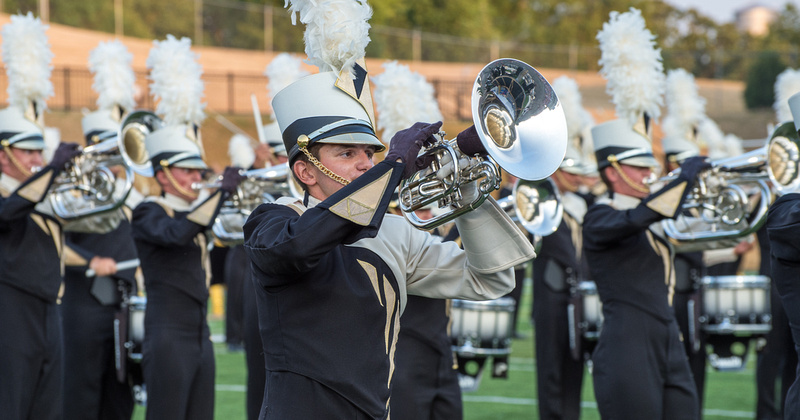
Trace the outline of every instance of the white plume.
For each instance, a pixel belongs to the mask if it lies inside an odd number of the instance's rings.
[[[787,69],[778,75],[774,86],[775,100],[773,107],[776,112],[777,123],[781,123],[794,120],[788,104],[788,99],[793,95],[800,92],[800,70]]]
[[[706,100],[699,95],[698,88],[694,76],[681,68],[668,71],[666,79],[666,94],[665,94],[667,113],[663,123],[663,129],[666,137],[687,138],[687,134],[693,131],[705,117],[705,108]]]
[[[119,40],[101,43],[91,51],[89,58],[89,69],[94,75],[93,89],[98,93],[97,105],[99,109],[108,109],[119,106],[127,110],[132,110],[136,104],[134,97],[135,91],[135,76],[131,65],[133,56]]]
[[[266,68],[264,74],[268,79],[267,90],[272,100],[278,92],[295,81],[309,74],[308,72],[302,69],[301,65],[302,61],[288,53],[280,53],[274,58]]]
[[[232,136],[229,142],[228,154],[231,161],[231,165],[246,169],[251,167],[255,160],[255,153],[249,137],[237,133]]]
[[[708,148],[708,157],[711,159],[718,159],[727,157],[732,155],[728,153],[725,139],[725,135],[716,123],[711,118],[704,118],[700,123],[698,127],[698,140],[706,144]]]
[[[164,41],[153,41],[154,45],[150,52],[146,62],[147,67],[150,71],[150,88],[153,95],[158,102],[155,113],[162,114],[167,126],[188,123],[199,124],[206,117],[203,111],[205,104],[200,102],[203,97],[204,84],[201,78],[202,68],[196,60],[197,56],[191,49],[191,39],[184,37],[179,40],[169,34]]]
[[[384,72],[371,78],[375,85],[374,98],[379,119],[378,127],[383,130],[382,137],[387,142],[399,131],[409,127],[417,122],[435,122],[443,120],[435,95],[434,88],[421,74],[411,71],[408,66],[393,61],[383,63]]]
[[[305,51],[308,57],[308,63],[319,67],[320,71],[333,71],[337,73],[344,71],[353,75],[353,66],[356,61],[364,57],[366,47],[370,40],[368,33],[370,26],[367,22],[372,17],[372,10],[365,0],[286,0],[285,6],[289,6],[289,10],[292,16],[292,23],[296,24],[297,14],[301,22],[307,26],[304,33]]]
[[[734,134],[725,134],[724,139],[725,148],[727,151],[729,156],[735,156],[742,155],[744,152],[743,144],[742,143],[742,139]]]
[[[599,62],[602,76],[607,79],[607,91],[612,97],[612,101],[615,105],[618,118],[628,119],[633,126],[644,112],[655,121],[660,115],[660,107],[663,103],[663,96],[665,79],[660,49],[656,48],[655,37],[645,26],[645,22],[638,9],[632,8],[627,12],[621,14],[615,11],[610,13],[610,20],[606,22],[596,36],[600,44],[601,56]]]
[[[572,78],[565,76],[561,76],[554,80],[551,85],[555,92],[564,111],[566,119],[568,131],[568,136],[571,140],[582,136],[586,128],[594,125],[594,120],[591,115],[582,105],[582,97],[577,82]]]
[[[9,104],[23,110],[27,109],[31,100],[35,104],[37,112],[46,109],[46,99],[54,95],[53,85],[50,79],[52,70],[51,61],[53,56],[45,32],[49,26],[42,23],[40,19],[35,17],[30,12],[26,15],[12,15],[8,24],[4,25],[2,32],[2,56],[8,78],[8,100]]]

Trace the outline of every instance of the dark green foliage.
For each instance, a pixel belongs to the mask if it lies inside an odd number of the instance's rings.
[[[750,109],[762,107],[771,107],[774,102],[774,85],[777,77],[786,67],[778,54],[773,51],[765,51],[759,55],[755,62],[748,70],[746,81],[746,87],[744,92],[745,104]]]

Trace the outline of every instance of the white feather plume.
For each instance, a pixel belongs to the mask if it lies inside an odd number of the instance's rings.
[[[663,103],[663,96],[665,79],[660,49],[656,48],[655,37],[645,26],[645,22],[638,9],[632,8],[627,12],[621,13],[614,11],[610,13],[610,20],[606,22],[596,36],[600,44],[601,56],[599,62],[602,76],[607,79],[607,91],[612,97],[612,101],[615,105],[617,116],[628,120],[634,125],[643,112],[656,121],[660,115],[660,107]]]
[[[554,80],[551,85],[558,97],[559,101],[563,108],[567,124],[568,136],[571,140],[582,136],[586,128],[594,125],[594,120],[591,115],[582,105],[582,97],[577,82],[572,78],[565,76],[561,76]]]
[[[788,104],[788,99],[793,95],[800,92],[800,70],[791,69],[787,69],[778,75],[774,86],[775,100],[773,107],[776,112],[777,123],[781,123],[794,120]]]
[[[383,63],[384,72],[371,78],[375,85],[374,98],[378,115],[378,127],[383,130],[382,137],[387,142],[399,131],[409,127],[418,121],[435,122],[443,120],[435,95],[434,88],[421,74],[411,71],[408,66],[393,61]]]
[[[307,71],[303,70],[301,66],[302,60],[288,53],[280,53],[274,58],[266,68],[264,74],[269,79],[267,89],[271,99],[274,99],[275,95],[284,88],[300,78],[309,74]]]
[[[244,135],[237,133],[232,136],[229,142],[228,154],[231,160],[231,165],[246,169],[251,167],[255,159],[255,154],[250,138]]]
[[[205,117],[203,110],[206,106],[201,101],[203,97],[204,84],[201,78],[202,68],[197,61],[197,55],[191,51],[191,39],[184,37],[179,40],[168,34],[166,40],[162,41],[155,40],[146,62],[147,67],[150,71],[150,90],[158,102],[156,113],[163,115],[164,120],[167,125],[173,125],[189,123],[199,124]]]
[[[687,139],[687,135],[697,128],[699,124],[705,117],[705,108],[706,100],[700,95],[694,76],[685,70],[680,68],[668,71],[666,79],[666,91],[665,96],[667,112],[662,127],[666,137],[682,138]]]
[[[307,26],[304,33],[305,51],[308,57],[308,63],[319,67],[320,71],[333,71],[337,73],[344,71],[353,75],[353,66],[356,61],[364,57],[366,47],[370,40],[368,33],[370,26],[367,22],[372,17],[372,10],[365,0],[285,0],[292,17],[292,23],[296,24],[297,14],[301,22]]]
[[[709,118],[704,118],[700,123],[698,127],[698,140],[706,144],[708,149],[708,157],[712,159],[718,159],[727,157],[732,155],[728,153],[727,146],[725,140],[725,134],[713,120]]]
[[[8,78],[8,100],[9,104],[23,110],[27,109],[29,103],[33,102],[39,111],[46,109],[46,99],[54,95],[54,90],[50,78],[52,70],[51,61],[53,56],[45,32],[49,26],[43,24],[40,19],[35,17],[30,12],[26,15],[12,15],[8,24],[4,25],[2,32],[2,58],[5,65]]]
[[[89,69],[94,75],[93,89],[98,93],[97,105],[99,109],[108,109],[118,106],[131,111],[136,105],[134,97],[135,93],[135,76],[131,65],[133,56],[119,40],[108,42],[101,42],[91,52],[89,58]]]
[[[724,144],[726,149],[729,156],[738,156],[744,154],[744,151],[742,139],[734,134],[726,134],[724,137]]]

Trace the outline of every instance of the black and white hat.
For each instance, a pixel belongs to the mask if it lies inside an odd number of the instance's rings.
[[[45,31],[48,27],[30,13],[26,15],[12,15],[9,23],[2,27],[2,57],[8,79],[8,107],[0,111],[0,146],[42,151],[45,147],[43,135],[43,113],[46,108],[46,99],[53,95],[53,86],[50,80],[52,54]]]
[[[302,150],[316,143],[351,144],[375,145],[379,152],[386,148],[376,136],[373,104],[368,75],[364,61],[365,49],[369,41],[367,21],[371,15],[371,9],[367,3],[362,1],[346,2],[306,2],[292,3],[289,10],[300,15],[300,21],[306,24],[304,38],[308,62],[320,68],[320,73],[306,76],[290,84],[275,95],[272,102],[272,107],[282,133],[282,138],[291,164],[298,157]],[[321,8],[332,8],[327,12]]]
[[[611,12],[609,21],[604,24],[602,29],[597,35],[601,48],[600,72],[607,80],[607,91],[612,97],[618,119],[602,123],[593,127],[591,131],[599,170],[617,163],[643,167],[656,167],[657,163],[652,154],[651,135],[653,121],[660,116],[660,107],[663,103],[663,98],[665,78],[660,51],[655,45],[655,37],[647,28],[639,10],[632,8],[626,13]]]
[[[145,138],[145,147],[150,157],[154,171],[169,166],[193,169],[208,169],[204,159],[199,124],[205,117],[202,100],[204,87],[201,77],[202,69],[197,60],[197,55],[191,51],[191,39],[184,37],[179,40],[168,34],[164,41],[155,41],[147,60],[147,66],[150,70],[151,91],[158,102],[155,113],[163,115],[164,126],[147,134]]]
[[[125,114],[135,108],[135,76],[131,66],[132,56],[125,46],[118,40],[107,42],[102,42],[91,51],[89,58],[89,69],[94,75],[93,89],[98,93],[97,105],[98,109],[83,116],[82,121],[82,128],[87,145],[95,143],[115,137]]]

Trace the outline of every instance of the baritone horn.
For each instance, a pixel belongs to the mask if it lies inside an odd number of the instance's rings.
[[[731,247],[736,245],[743,237],[757,231],[765,223],[774,190],[778,195],[796,191],[800,185],[800,171],[797,166],[800,161],[800,140],[793,124],[789,122],[779,125],[763,147],[737,156],[711,162],[712,167],[698,175],[697,179],[682,207],[682,214],[674,220],[668,219],[661,222],[666,235],[679,252]],[[659,181],[668,181],[675,178],[673,173]]]
[[[48,199],[54,213],[63,220],[70,221],[115,210],[123,205],[133,185],[133,173],[121,157],[116,138],[110,138],[100,142],[83,148],[81,154],[75,157],[56,178],[48,194]]]
[[[546,236],[555,232],[560,224],[563,216],[563,207],[560,194],[554,182],[549,178],[533,181],[517,179],[514,184],[511,195],[498,200],[498,203],[521,228],[533,235]]]
[[[473,121],[483,150],[467,156],[456,139],[446,140],[441,132],[436,142],[421,152],[426,161],[431,161],[430,166],[416,173],[402,183],[399,192],[400,207],[407,219],[415,226],[422,229],[432,229],[480,206],[502,183],[500,168],[520,179],[531,180],[546,178],[558,168],[566,151],[567,141],[567,130],[564,112],[552,87],[538,71],[522,61],[511,59],[500,59],[490,63],[481,70],[473,85],[471,99]],[[431,219],[421,220],[413,212],[435,202],[442,211]],[[478,186],[476,197],[471,197],[463,187],[474,183]]]

